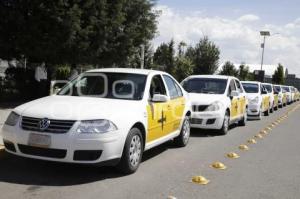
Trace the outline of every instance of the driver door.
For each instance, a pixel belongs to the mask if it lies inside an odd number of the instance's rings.
[[[234,120],[238,118],[239,98],[238,96],[234,96],[232,97],[230,96],[232,91],[237,91],[236,86],[234,80],[232,80],[230,81],[229,90],[229,94],[231,101],[230,114],[231,112],[230,116],[230,120]]]
[[[170,118],[167,114],[168,106],[168,102],[153,102],[152,99],[155,93],[156,94],[167,95],[166,88],[162,79],[161,75],[156,75],[152,78],[150,88],[149,94],[150,92],[150,98],[148,102],[147,108],[148,128],[147,126],[148,132],[146,138],[146,143],[148,143],[156,140],[164,136],[164,130],[166,127],[166,125]]]

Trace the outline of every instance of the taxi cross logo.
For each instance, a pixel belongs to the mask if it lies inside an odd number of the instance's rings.
[[[41,120],[40,120],[38,124],[40,130],[43,131],[47,129],[50,125],[50,120],[46,118],[45,118]]]
[[[161,115],[161,119],[158,120],[158,123],[161,123],[162,127],[163,130],[164,124],[166,121],[166,116],[164,116],[164,112],[162,111]]]

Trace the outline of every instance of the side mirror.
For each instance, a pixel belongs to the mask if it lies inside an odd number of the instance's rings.
[[[169,98],[167,97],[169,96],[158,94],[154,94],[153,98],[152,99],[153,102],[167,102]]]
[[[239,96],[239,92],[237,91],[231,91],[230,97],[235,97]]]
[[[277,95],[280,93],[278,91],[274,91],[274,94]]]
[[[261,93],[264,94],[268,94],[267,90],[265,89],[263,89]]]

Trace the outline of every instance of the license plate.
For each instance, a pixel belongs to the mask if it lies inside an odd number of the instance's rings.
[[[44,135],[31,133],[29,136],[28,145],[33,146],[39,147],[43,147],[46,148],[50,146],[51,142],[51,137],[48,135]]]

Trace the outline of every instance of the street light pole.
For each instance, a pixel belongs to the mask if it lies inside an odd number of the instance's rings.
[[[262,72],[264,58],[265,44],[267,35],[268,36],[270,36],[270,32],[268,31],[260,31],[260,35],[263,36],[263,43],[261,45],[262,50],[261,65],[261,70]]]

